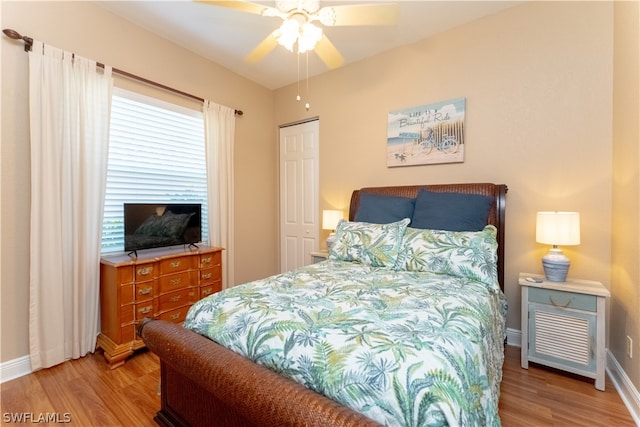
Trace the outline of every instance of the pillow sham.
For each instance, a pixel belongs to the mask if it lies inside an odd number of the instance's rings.
[[[474,232],[457,232],[438,230],[426,230],[411,228],[406,228],[398,258],[397,269],[411,271],[430,272],[451,275],[472,280],[493,286],[497,281],[497,228],[492,225],[487,225],[482,231]]]
[[[416,199],[411,225],[412,227],[422,229],[432,229],[452,231],[482,231],[486,223],[494,198],[482,195],[447,192],[433,192],[426,190],[420,190]]]
[[[398,254],[409,219],[405,218],[399,221],[387,224],[375,224],[363,222],[350,222],[343,219],[338,223],[335,235],[335,241],[330,249],[329,259],[356,262],[377,267],[395,268]]]
[[[399,221],[405,218],[412,218],[415,204],[415,199],[407,197],[382,195],[366,193],[360,193],[359,207],[354,218],[355,221],[381,224],[385,224]]]

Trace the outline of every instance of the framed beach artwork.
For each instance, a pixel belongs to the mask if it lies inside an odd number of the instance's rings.
[[[465,98],[452,99],[431,104],[392,111],[388,113],[387,156],[387,167],[418,165],[464,162],[464,130]]]

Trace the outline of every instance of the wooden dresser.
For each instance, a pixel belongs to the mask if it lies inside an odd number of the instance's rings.
[[[192,250],[173,248],[149,251],[141,254],[135,259],[127,255],[105,256],[101,258],[100,281],[100,306],[101,332],[97,339],[97,346],[103,349],[105,357],[111,369],[123,365],[126,358],[136,350],[144,347],[144,343],[136,334],[136,325],[146,317],[166,320],[178,323],[183,321],[191,305],[200,299],[221,290],[221,248],[201,246]]]

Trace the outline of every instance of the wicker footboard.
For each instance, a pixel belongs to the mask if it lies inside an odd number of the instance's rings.
[[[176,324],[160,320],[146,319],[137,330],[148,348],[161,359],[161,408],[155,419],[158,424],[165,426],[272,426],[276,427],[293,426],[375,426],[379,424],[350,409],[274,372],[203,337]]]

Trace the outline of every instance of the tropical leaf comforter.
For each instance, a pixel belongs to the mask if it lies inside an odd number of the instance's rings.
[[[430,271],[400,270],[341,260],[332,255],[329,260],[265,279],[234,287],[201,300],[192,307],[185,322],[185,327],[208,337],[214,341],[361,413],[387,426],[499,426],[498,403],[504,353],[506,303],[496,281],[484,283],[458,274],[449,275]],[[431,263],[443,264],[435,258],[430,254]],[[468,252],[468,248],[458,248],[455,253]],[[445,244],[451,246],[451,239],[448,235]]]

